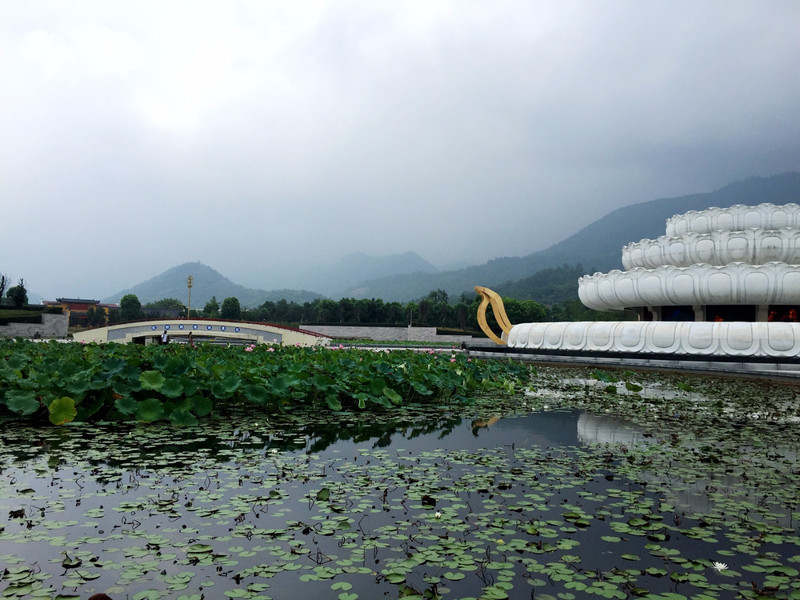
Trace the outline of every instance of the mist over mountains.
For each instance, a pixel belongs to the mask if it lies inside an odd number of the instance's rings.
[[[529,277],[544,269],[579,264],[583,266],[586,273],[621,268],[621,249],[627,243],[665,235],[665,221],[676,214],[713,207],[726,207],[735,204],[747,204],[800,202],[800,172],[791,172],[768,177],[756,177],[730,184],[716,191],[671,198],[662,198],[627,206],[612,212],[565,239],[543,250],[520,257],[503,257],[459,270],[429,274],[404,274],[364,281],[357,287],[346,290],[345,295],[360,298],[380,297],[386,300],[406,301],[424,296],[432,289],[444,289],[450,296],[459,295],[464,291],[472,292],[474,285],[497,286]],[[491,235],[502,235],[502,231],[492,229]],[[575,287],[577,299],[577,279]]]
[[[627,243],[663,235],[666,219],[676,214],[715,206],[724,207],[736,204],[747,204],[800,202],[800,173],[791,172],[769,177],[755,177],[734,183],[712,192],[651,200],[615,210],[567,238],[543,250],[520,257],[500,257],[483,264],[440,272],[429,262],[414,252],[378,257],[356,252],[332,264],[297,275],[298,289],[265,290],[249,288],[234,283],[210,267],[199,263],[187,263],[174,267],[155,277],[104,299],[108,302],[116,302],[127,293],[135,293],[143,304],[169,297],[187,301],[186,276],[193,275],[192,306],[200,309],[213,295],[220,303],[225,297],[236,296],[243,306],[255,307],[268,300],[277,301],[282,299],[302,303],[324,296],[336,299],[344,297],[371,298],[404,302],[418,299],[435,289],[443,289],[453,298],[464,292],[473,293],[473,285],[523,289],[525,281],[541,270],[569,265],[581,265],[585,273],[621,268],[621,247]],[[491,235],[502,235],[502,231],[492,229]],[[577,278],[574,292],[577,299]]]

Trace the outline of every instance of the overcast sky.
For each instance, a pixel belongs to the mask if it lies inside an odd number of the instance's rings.
[[[436,265],[528,254],[557,242],[614,209],[646,200],[714,190],[736,180],[800,169],[800,1],[481,1],[144,2],[0,0],[0,270],[44,297],[105,297],[186,261],[202,261],[240,284],[268,289],[292,286],[291,271],[311,265],[322,267],[353,251],[382,255],[413,250]]]

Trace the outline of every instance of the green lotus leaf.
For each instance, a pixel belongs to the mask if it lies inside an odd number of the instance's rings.
[[[220,399],[226,399],[232,396],[241,383],[241,379],[233,373],[229,373],[213,383],[211,387],[211,391],[214,396]]]
[[[6,404],[10,410],[24,416],[30,415],[36,412],[41,406],[34,392],[21,390],[10,390],[5,393],[5,398]]]
[[[56,398],[51,402],[48,408],[49,412],[49,419],[52,424],[57,425],[61,425],[65,423],[70,422],[76,417],[77,413],[74,400],[69,397]]]
[[[136,416],[137,420],[147,423],[156,421],[164,416],[164,407],[162,402],[155,398],[149,398],[138,403],[136,410]]]
[[[83,561],[79,558],[71,558],[68,556],[62,560],[62,566],[66,569],[77,568],[81,566]]]
[[[166,380],[160,388],[160,392],[165,396],[171,398],[176,398],[180,396],[184,393],[184,387],[180,379],[175,378],[171,378]]]
[[[337,590],[347,591],[351,590],[353,586],[351,583],[344,581],[340,581],[332,584],[331,589],[336,591]]]
[[[189,370],[190,364],[187,357],[171,357],[163,367],[163,372],[171,378],[176,378],[182,376]]]
[[[139,376],[139,379],[142,389],[156,391],[160,391],[165,381],[165,379],[159,371],[153,370],[143,371]]]
[[[121,372],[125,367],[128,363],[124,360],[120,358],[116,357],[108,357],[101,362],[101,366],[103,370],[108,376],[112,376],[117,374]]]
[[[191,377],[185,375],[180,378],[181,385],[183,386],[183,393],[187,396],[192,396],[196,394],[199,386],[197,381],[196,381]]]
[[[165,410],[165,414],[169,414],[173,411],[183,411],[187,412],[192,410],[192,403],[190,398],[182,396],[178,398],[173,399],[169,399],[164,402]]]
[[[382,391],[383,395],[389,399],[391,403],[397,405],[402,404],[403,400],[402,396],[395,391],[385,386]]]
[[[124,415],[128,415],[129,416],[135,414],[138,404],[136,400],[129,396],[125,396],[120,398],[115,398],[114,405],[117,410]]]
[[[82,579],[86,581],[91,581],[97,579],[101,577],[101,573],[97,572],[91,572],[83,570],[76,570],[75,573]]]
[[[137,378],[135,381],[135,386],[132,386],[129,381],[130,380],[124,379],[126,380],[116,380],[111,384],[111,388],[112,392],[118,395],[123,396],[129,395],[132,391],[136,391],[141,388],[141,384],[139,382]]]
[[[91,375],[88,373],[79,373],[69,378],[64,381],[64,388],[70,393],[76,396],[80,396],[86,392],[92,385]]]
[[[334,411],[342,411],[342,405],[337,396],[333,395],[327,395],[326,398],[326,403],[329,408]]]
[[[213,408],[213,403],[211,399],[200,395],[196,395],[191,397],[192,410],[197,416],[202,417],[210,414]]]
[[[194,426],[198,424],[196,417],[192,413],[182,410],[173,410],[169,415],[169,419],[172,424],[178,426]]]
[[[257,404],[262,404],[266,402],[269,396],[266,388],[261,385],[249,384],[242,387],[242,392],[246,399],[251,402]]]
[[[394,584],[398,584],[402,583],[406,581],[406,574],[398,572],[390,572],[383,574],[387,581]]]

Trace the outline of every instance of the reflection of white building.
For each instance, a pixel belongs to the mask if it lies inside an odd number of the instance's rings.
[[[637,473],[635,479],[657,485],[662,491],[669,502],[681,508],[681,512],[688,511],[695,514],[707,514],[720,509],[716,495],[726,495],[728,490],[734,490],[737,495],[742,487],[753,488],[740,475],[719,473],[712,479],[701,479],[686,481],[680,477],[681,469],[676,467],[675,474],[643,470]],[[657,437],[645,438],[643,429],[633,423],[618,417],[585,413],[580,413],[577,424],[577,433],[579,441],[582,445],[606,444],[632,446],[638,444],[659,444]],[[788,463],[797,463],[798,455],[795,449],[776,447],[773,451],[775,460]],[[763,450],[757,450],[751,457],[752,448],[740,448],[741,459],[745,465],[752,460],[762,460]],[[787,510],[785,516],[775,517],[776,522],[791,529],[794,525],[791,511]],[[745,497],[754,505],[764,498],[755,488]],[[748,519],[762,520],[757,510],[744,512]]]
[[[513,326],[507,336],[508,347],[541,349],[755,357],[798,357],[800,349],[800,204],[762,204],[757,206],[736,205],[728,208],[714,208],[677,215],[667,220],[666,235],[653,240],[644,240],[626,245],[622,252],[624,271],[617,270],[585,276],[579,280],[579,297],[587,307],[598,310],[634,310],[640,315],[640,321],[557,323],[527,323]]]
[[[601,444],[623,444],[627,446],[647,442],[652,443],[652,439],[645,438],[641,428],[617,417],[605,415],[599,415],[582,412],[578,418],[577,427],[577,434],[579,442],[584,445]]]

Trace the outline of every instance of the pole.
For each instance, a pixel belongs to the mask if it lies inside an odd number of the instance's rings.
[[[187,319],[191,318],[190,317],[191,295],[191,291],[193,284],[193,278],[190,274],[187,278],[188,297],[187,308]]]

